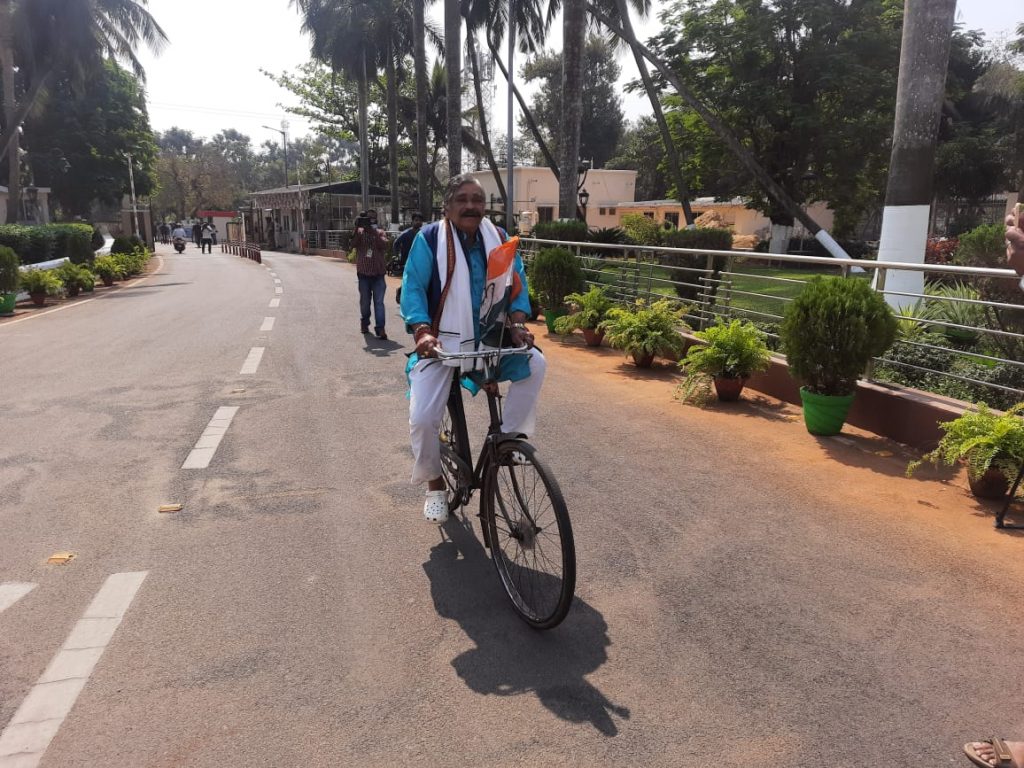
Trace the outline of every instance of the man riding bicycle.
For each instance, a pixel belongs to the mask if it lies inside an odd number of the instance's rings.
[[[528,434],[534,432],[536,403],[546,370],[545,357],[533,346],[534,338],[524,324],[530,310],[526,275],[520,255],[501,247],[507,236],[484,216],[486,197],[481,184],[465,174],[451,179],[444,195],[444,219],[424,226],[414,240],[403,275],[401,313],[417,345],[409,366],[410,398],[410,429],[414,463],[411,482],[428,483],[423,514],[428,521],[440,524],[447,520],[448,508],[442,471],[438,433],[451,386],[452,365],[469,365],[458,361],[436,361],[437,348],[452,352],[474,350],[494,323],[505,324],[505,336],[513,346],[528,346],[530,353],[503,358],[499,380],[511,382],[503,408],[502,431]]]

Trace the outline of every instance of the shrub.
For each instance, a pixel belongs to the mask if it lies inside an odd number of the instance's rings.
[[[971,330],[953,327],[942,327],[942,332],[952,341],[970,345],[977,341],[979,334],[976,328],[984,326],[985,320],[985,311],[982,305],[969,302],[979,300],[980,296],[976,290],[962,283],[955,282],[950,284],[936,287],[928,286],[925,293],[938,299],[928,303],[928,315],[930,319],[941,321],[970,328]]]
[[[959,245],[954,254],[954,261],[959,265],[979,267],[1006,268],[1005,228],[1001,223],[978,227],[960,236]],[[1021,294],[1016,279],[978,278],[971,281],[981,300],[1020,306]],[[1024,308],[1002,307],[993,307],[989,310],[994,316],[993,327],[1016,334],[1024,334]],[[998,335],[991,337],[990,342],[999,349],[1002,357],[1017,360],[1024,359],[1024,342],[1019,338]]]
[[[93,228],[91,236],[90,244],[93,252],[103,247],[105,240],[102,234],[98,228]]]
[[[639,245],[656,246],[662,243],[662,230],[653,218],[637,213],[630,213],[622,216],[620,220],[620,226],[625,233],[631,243]]]
[[[698,254],[658,253],[658,263],[673,267],[687,269],[673,274],[675,294],[684,300],[692,303],[702,291],[697,273],[689,270],[707,270],[708,256]],[[714,250],[731,250],[732,242],[731,230],[723,228],[701,228],[691,230],[687,229],[664,231],[664,244],[669,247]],[[712,259],[712,266],[707,287],[710,302],[709,307],[713,306],[719,283],[719,277],[726,264],[725,257],[717,256]]]
[[[541,249],[531,261],[528,276],[528,285],[533,287],[543,306],[548,309],[555,309],[562,306],[567,295],[577,291],[582,287],[584,281],[581,266],[576,256],[566,248],[552,247]]]
[[[679,363],[685,377],[676,394],[681,400],[702,403],[710,398],[711,385],[714,379],[747,379],[754,373],[768,369],[770,362],[770,353],[765,341],[765,335],[752,322],[736,319],[726,324],[720,317],[715,325],[704,331],[695,332],[694,336],[704,343],[689,348],[685,359]]]
[[[53,258],[67,258],[75,264],[84,264],[92,259],[94,250],[91,245],[92,229],[89,225],[78,223],[60,223],[45,226],[54,234],[54,243]]]
[[[977,480],[993,465],[1012,478],[1024,462],[1024,403],[1017,404],[1000,416],[993,412],[983,403],[979,403],[976,410],[966,412],[958,418],[938,424],[944,433],[937,447],[918,461],[911,462],[906,471],[909,477],[923,462],[944,463],[951,466],[962,460],[966,462],[970,476]]]
[[[49,296],[59,295],[63,289],[63,285],[58,276],[52,270],[38,269],[33,269],[21,273],[20,278],[21,289],[31,294],[37,294],[44,293]]]
[[[592,231],[588,238],[590,242],[604,244],[625,244],[628,238],[624,230],[620,227],[611,227],[607,228],[602,228]]]
[[[17,292],[19,282],[19,260],[16,253],[10,248],[6,246],[0,246],[0,294]]]
[[[147,249],[137,247],[129,253],[112,253],[112,258],[116,261],[120,268],[122,277],[130,277],[142,273],[150,257],[150,254]]]
[[[78,291],[91,289],[94,285],[94,277],[92,272],[84,266],[78,265],[67,261],[54,271],[63,284],[69,295],[76,295]]]
[[[26,263],[24,260],[29,252],[30,248],[30,242],[28,228],[22,225],[14,224],[0,225],[0,245],[11,248],[19,258],[19,263]]]
[[[114,256],[108,255],[97,257],[91,266],[91,270],[105,282],[119,280],[122,276],[122,271],[121,266]]]
[[[786,308],[780,332],[789,367],[811,393],[826,395],[849,395],[855,391],[856,383],[872,358],[885,352],[895,339],[897,322],[886,301],[861,278],[818,277],[808,282],[801,292]]]
[[[633,308],[612,308],[601,327],[606,333],[606,339],[610,345],[635,356],[658,355],[665,357],[679,357],[685,348],[685,342],[678,329],[688,327],[683,319],[686,309],[669,300],[661,300],[649,305],[640,299]]]
[[[133,252],[135,247],[130,238],[126,236],[120,235],[115,237],[111,247],[110,252],[112,255],[121,254],[129,254]]]
[[[586,223],[580,220],[572,219],[573,220],[540,222],[535,225],[531,233],[531,238],[575,242],[586,242],[589,238],[589,229]]]
[[[565,301],[572,313],[556,319],[553,324],[555,332],[561,334],[569,334],[577,329],[596,330],[614,304],[613,300],[607,295],[607,288],[592,285],[586,293],[571,293],[565,296]]]

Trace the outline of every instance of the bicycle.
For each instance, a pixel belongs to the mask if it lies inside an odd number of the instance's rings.
[[[529,353],[528,347],[455,353],[437,349],[438,359],[457,360],[477,359],[483,362],[490,423],[475,466],[472,461],[460,381],[460,367],[453,367],[452,382],[445,414],[439,431],[443,477],[446,484],[450,514],[468,505],[475,491],[481,490],[479,519],[484,541],[505,590],[519,616],[535,629],[549,629],[558,625],[568,613],[574,593],[576,574],[575,549],[570,519],[562,493],[552,473],[537,456],[535,448],[519,433],[501,433],[501,406],[496,374],[502,355]]]

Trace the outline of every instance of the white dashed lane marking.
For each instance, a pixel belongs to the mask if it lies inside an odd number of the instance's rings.
[[[146,577],[147,571],[114,574],[108,577],[82,616],[75,625],[64,644],[23,701],[0,736],[0,768],[35,768],[72,708]]]
[[[273,298],[275,299],[271,299],[269,304],[269,308],[276,308],[280,306],[280,303],[281,299],[279,298]]]
[[[264,352],[265,347],[252,347],[240,371],[240,375],[247,375],[256,374]]]
[[[223,406],[218,408],[208,425],[181,467],[183,469],[202,469],[208,467],[235,414],[238,410],[238,406]]]
[[[283,293],[283,289],[281,286],[277,286],[276,288],[275,286],[275,294],[281,294]]]
[[[33,583],[4,582],[0,584],[0,614],[34,589],[37,585]]]
[[[273,330],[275,319],[274,317],[265,317],[261,326],[260,331],[269,331]]]

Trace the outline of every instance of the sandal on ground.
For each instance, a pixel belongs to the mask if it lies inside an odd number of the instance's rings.
[[[972,742],[965,744],[963,748],[964,752],[970,761],[981,768],[1012,768],[1013,764],[1013,759],[1012,754],[1003,739],[994,737],[988,740],[980,742]],[[992,745],[993,751],[996,762],[992,763],[980,756],[974,747],[974,743],[987,743]]]
[[[424,518],[429,522],[441,525],[447,521],[448,517],[448,508],[447,493],[444,489],[435,491],[427,491],[423,509]]]

